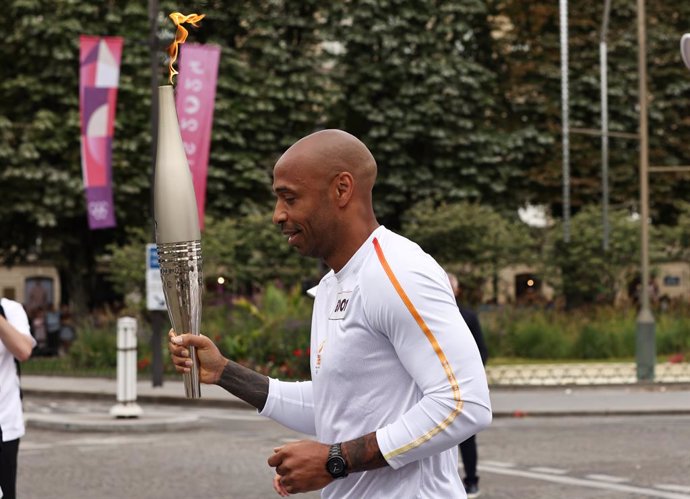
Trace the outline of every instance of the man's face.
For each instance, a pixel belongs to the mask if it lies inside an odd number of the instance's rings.
[[[273,190],[277,198],[273,216],[273,222],[280,226],[281,231],[287,238],[289,245],[295,247],[301,255],[326,259],[328,256],[330,225],[333,221],[328,193],[328,180],[319,175],[311,174],[309,169],[297,164],[291,164],[279,163],[274,169]]]

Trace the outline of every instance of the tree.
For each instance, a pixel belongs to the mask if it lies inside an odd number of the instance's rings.
[[[149,149],[147,52],[140,35],[146,33],[146,10],[136,1],[117,8],[112,3],[85,3],[74,0],[27,0],[8,2],[0,26],[6,38],[0,49],[0,54],[5,62],[5,76],[0,83],[4,117],[0,123],[4,146],[0,148],[1,175],[0,192],[4,202],[0,208],[0,221],[12,237],[3,238],[0,249],[4,261],[21,261],[32,255],[55,263],[76,306],[81,311],[98,293],[96,277],[96,255],[103,251],[106,244],[123,236],[122,227],[129,224],[144,225],[146,211],[140,208],[148,205],[148,169],[140,167],[150,162],[146,155]],[[122,60],[118,113],[113,154],[114,198],[119,228],[114,230],[88,231],[80,165],[78,86],[79,34],[124,35],[126,56]]]
[[[626,210],[617,210],[611,213],[611,231],[608,251],[604,252],[601,246],[600,231],[600,212],[597,206],[588,206],[572,217],[571,240],[567,243],[562,240],[562,232],[558,223],[550,230],[544,252],[544,274],[566,300],[567,306],[571,308],[583,305],[601,303],[612,304],[632,269],[636,268],[639,261],[639,221],[633,219]]]
[[[422,202],[410,209],[404,220],[403,233],[417,242],[423,249],[434,257],[447,270],[456,273],[464,289],[479,291],[488,278],[492,281],[495,300],[498,292],[498,274],[501,269],[513,263],[528,263],[533,260],[534,243],[528,226],[516,220],[508,220],[489,206],[463,202],[435,206],[429,202]]]
[[[303,258],[288,245],[284,237],[270,221],[271,213],[264,212],[231,218],[217,219],[209,218],[202,239],[202,262],[203,274],[208,288],[213,289],[218,277],[223,277],[225,281],[224,287],[234,294],[249,294],[258,287],[262,287],[271,282],[280,283],[287,288],[309,284],[319,277],[320,269],[316,260]],[[110,279],[117,291],[123,295],[134,293],[145,297],[145,273],[146,265],[144,249],[149,237],[146,230],[130,230],[127,244],[113,244],[108,247],[110,258]]]
[[[506,135],[500,126],[501,110],[497,97],[496,75],[493,69],[490,28],[486,2],[479,0],[462,2],[358,1],[342,2],[336,40],[342,44],[342,53],[337,56],[333,77],[341,91],[336,113],[331,115],[329,125],[347,129],[362,139],[371,149],[379,164],[379,178],[375,191],[377,213],[384,222],[394,228],[400,225],[401,215],[412,205],[423,199],[450,202],[469,200],[505,206],[514,201],[509,186],[521,173],[504,160]]]
[[[501,90],[510,106],[507,121],[516,131],[522,129],[525,139],[516,153],[520,170],[526,172],[529,179],[527,193],[529,201],[550,206],[554,214],[560,214],[562,205],[562,176],[559,14],[557,2],[545,3],[525,2],[521,0],[501,0],[495,2],[497,15],[494,19],[501,36],[497,37]],[[690,135],[690,124],[683,113],[690,107],[689,95],[690,77],[680,61],[678,50],[679,35],[684,29],[682,22],[690,13],[687,3],[662,0],[647,8],[650,157],[650,165],[688,164],[690,153],[684,145]],[[598,129],[600,125],[599,42],[604,1],[589,0],[569,3],[569,32],[570,126]],[[637,15],[635,2],[612,2],[608,34],[609,130],[635,133],[638,129],[638,66]],[[574,212],[601,200],[600,138],[572,133],[571,138],[571,201]],[[611,205],[636,209],[639,202],[638,141],[611,137],[610,142],[609,179]],[[677,213],[675,206],[676,200],[686,198],[690,187],[688,176],[653,174],[650,190],[652,216],[657,223],[670,223]]]
[[[151,165],[149,32],[147,7],[140,1],[83,2],[75,0],[10,0],[0,23],[6,38],[0,48],[6,71],[0,89],[3,106],[0,130],[2,136],[0,190],[4,202],[0,208],[0,221],[12,236],[1,239],[0,252],[3,262],[22,261],[34,256],[54,263],[60,270],[73,304],[80,313],[99,298],[98,264],[110,244],[124,244],[130,228],[151,229],[150,200]],[[238,2],[229,6],[221,1],[207,2],[202,29],[191,31],[189,40],[221,44],[222,54],[209,174],[208,213],[218,217],[264,211],[270,199],[270,170],[276,157],[295,139],[313,130],[323,115],[328,93],[324,84],[318,38],[325,24],[315,13],[317,2]],[[95,231],[87,229],[80,163],[78,89],[79,34],[124,36],[113,154],[113,178],[117,228]],[[173,25],[165,16],[171,11],[196,8],[191,2],[162,2],[158,22],[160,34],[173,33]],[[165,75],[164,49],[161,45],[160,83]]]

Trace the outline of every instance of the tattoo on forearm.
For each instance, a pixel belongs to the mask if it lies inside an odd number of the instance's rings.
[[[388,466],[387,462],[384,458],[379,448],[375,432],[373,432],[359,438],[342,443],[341,446],[344,456],[348,464],[348,472],[358,472]]]
[[[267,377],[232,361],[229,361],[223,370],[220,379],[216,384],[261,411],[266,403],[268,393],[269,381]]]

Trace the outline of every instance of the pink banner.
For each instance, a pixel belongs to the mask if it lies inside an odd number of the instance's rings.
[[[81,163],[86,196],[88,220],[90,229],[100,229],[116,226],[112,192],[112,145],[120,62],[121,58],[123,41],[122,37],[98,37],[81,35],[80,40],[80,78],[79,95],[81,126]]]
[[[204,229],[204,213],[207,175],[217,76],[221,48],[213,45],[185,44],[181,45],[179,69],[176,92],[176,106],[181,135],[192,175],[197,203],[200,229]]]

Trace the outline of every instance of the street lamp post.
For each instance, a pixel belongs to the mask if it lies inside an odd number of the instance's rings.
[[[562,169],[563,173],[562,186],[563,228],[563,239],[567,244],[570,240],[570,145],[569,112],[568,49],[568,0],[559,0],[560,28],[561,79],[562,130]]]
[[[609,151],[608,108],[607,58],[607,37],[611,0],[605,0],[601,31],[600,36],[600,65],[601,99],[601,146],[602,168],[602,218],[603,230],[602,245],[604,253],[609,251],[609,237],[610,233],[609,222],[609,187],[608,183]]]
[[[639,101],[639,135],[640,139],[639,152],[640,195],[641,257],[640,310],[637,317],[636,340],[636,363],[637,380],[641,382],[650,382],[654,380],[656,350],[655,345],[655,322],[650,308],[649,285],[649,205],[648,182],[648,135],[646,53],[645,0],[637,0],[638,45]]]
[[[158,18],[159,4],[158,0],[148,0],[149,28],[149,41],[151,77],[150,83],[151,87],[151,164],[150,183],[151,187],[150,204],[151,220],[153,220],[153,190],[157,149],[158,121],[158,78],[160,65],[159,60]],[[163,386],[163,358],[162,343],[165,318],[164,312],[157,310],[151,310],[150,314],[152,325],[151,347],[152,351],[152,387]],[[152,226],[152,241],[155,241],[155,232]]]

